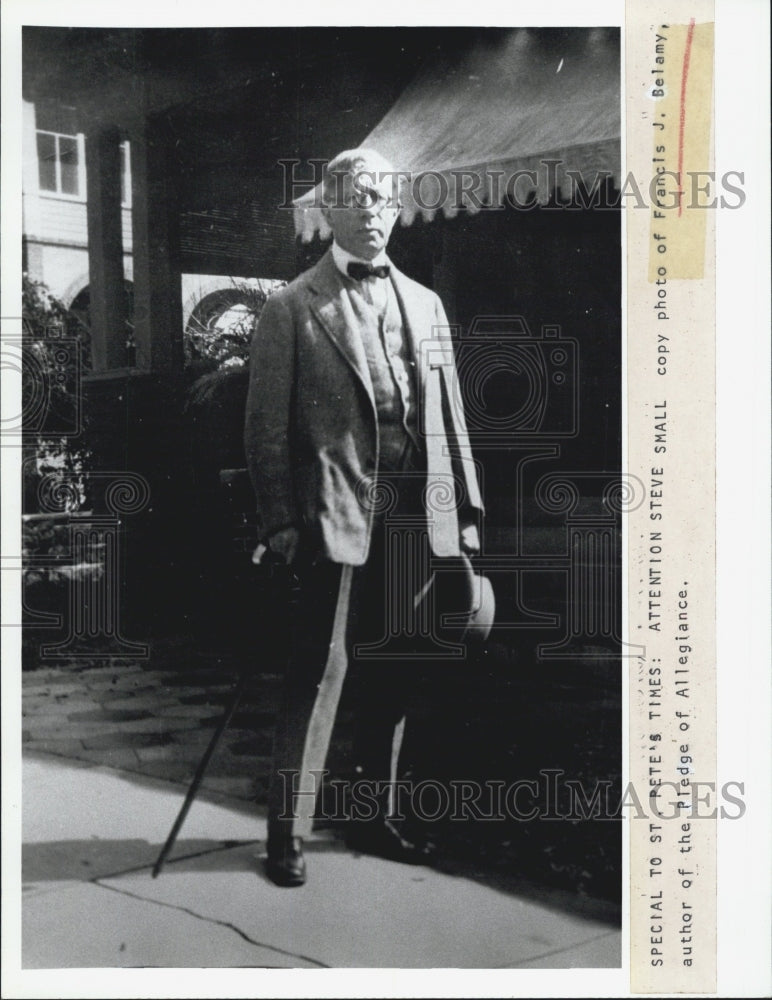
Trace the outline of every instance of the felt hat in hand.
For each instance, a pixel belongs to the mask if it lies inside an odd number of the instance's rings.
[[[484,642],[489,636],[495,616],[495,596],[490,580],[485,576],[475,573],[468,555],[443,559],[416,600],[416,605],[423,601],[428,602],[438,635],[452,640]]]

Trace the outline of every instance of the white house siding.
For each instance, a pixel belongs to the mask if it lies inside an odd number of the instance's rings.
[[[39,191],[35,107],[31,102],[23,102],[23,230],[27,252],[27,269],[31,278],[45,283],[53,294],[67,307],[89,283],[87,205],[85,194],[85,170],[81,171],[81,187],[84,197],[69,197]],[[234,281],[256,284],[254,279],[236,279],[221,275],[183,274],[182,278],[183,328],[187,326],[194,309],[204,297],[218,290],[234,288]],[[132,217],[130,208],[122,208],[122,223],[124,258],[124,274],[127,280],[133,280],[133,266]],[[81,137],[81,157],[85,149]]]

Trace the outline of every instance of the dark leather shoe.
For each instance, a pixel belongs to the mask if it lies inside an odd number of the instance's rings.
[[[295,887],[303,885],[306,880],[306,867],[302,847],[302,838],[289,836],[269,840],[267,846],[267,856],[265,868],[267,876],[277,885],[283,887]]]
[[[432,845],[427,844],[420,846],[407,839],[399,831],[389,820],[352,822],[346,834],[346,845],[354,851],[408,864],[427,864],[431,862],[434,854]]]

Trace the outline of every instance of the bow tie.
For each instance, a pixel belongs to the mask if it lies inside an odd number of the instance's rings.
[[[353,279],[358,281],[363,280],[369,277],[386,278],[390,275],[390,269],[389,265],[380,265],[374,266],[370,264],[355,262],[350,262],[347,266],[347,274]]]

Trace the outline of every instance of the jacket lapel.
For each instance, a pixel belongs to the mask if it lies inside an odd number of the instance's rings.
[[[327,251],[310,276],[309,286],[316,294],[309,306],[330,338],[361,381],[375,409],[374,393],[367,360],[359,332],[359,322],[344,291],[343,280],[334,262],[331,251]],[[430,296],[416,294],[414,283],[392,264],[390,279],[396,294],[408,342],[411,347],[422,387],[426,379],[426,366],[423,362],[430,342],[435,336],[432,328],[435,318]]]
[[[319,262],[310,278],[309,286],[316,294],[310,304],[310,308],[336,347],[361,381],[375,410],[374,394],[368,364],[359,331],[359,323],[344,291],[343,282],[329,250]]]

